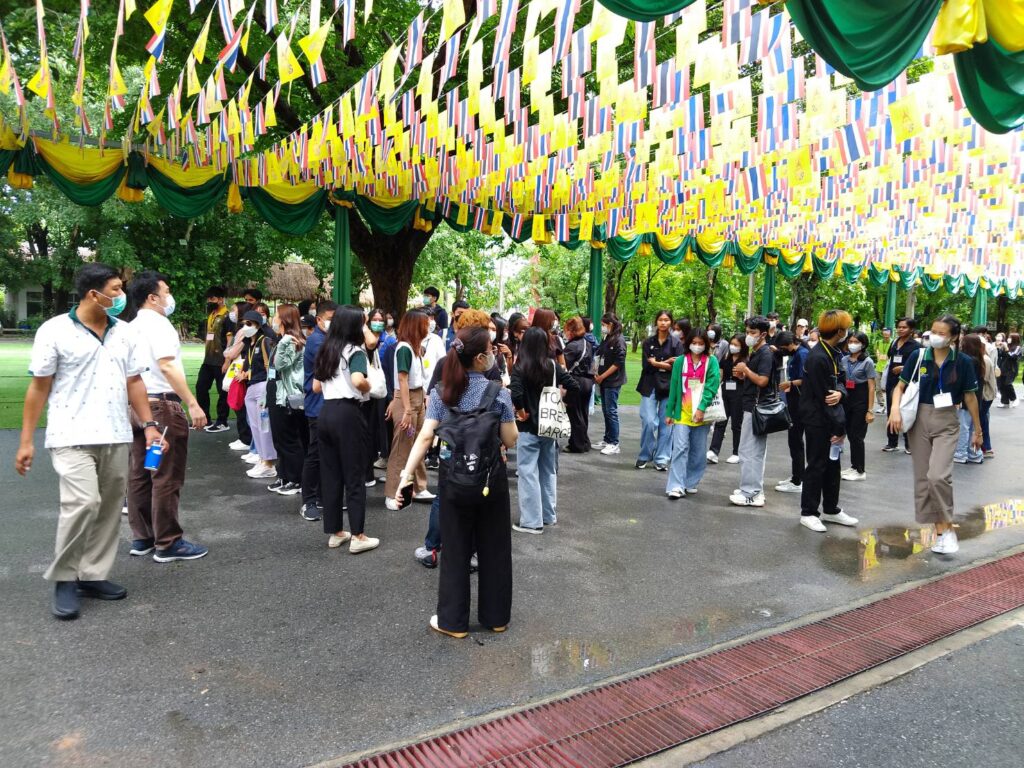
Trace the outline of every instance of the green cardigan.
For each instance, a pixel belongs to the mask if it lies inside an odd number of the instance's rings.
[[[682,376],[689,353],[677,358],[672,367],[669,397],[666,406],[666,416],[677,422],[683,422],[682,410],[684,397]],[[708,354],[707,359],[707,369],[704,382],[704,388],[701,401],[697,410],[706,410],[712,401],[720,386],[721,382],[720,365],[714,354]]]

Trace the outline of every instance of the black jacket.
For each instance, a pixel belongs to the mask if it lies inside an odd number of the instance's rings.
[[[804,373],[800,396],[800,410],[801,420],[805,425],[830,429],[832,435],[841,436],[846,434],[843,400],[833,407],[826,404],[826,397],[830,391],[835,390],[841,392],[842,398],[846,398],[845,373],[840,351],[830,347],[826,342],[822,341],[808,353],[804,368]]]
[[[602,374],[613,365],[618,365],[617,371],[602,382],[601,387],[622,387],[626,382],[626,372],[625,368],[626,352],[626,343],[621,334],[613,339],[611,337],[604,339],[598,349],[598,356],[602,359],[597,373]]]
[[[518,431],[537,434],[538,428],[538,416],[541,391],[546,386],[551,386],[551,376],[546,377],[545,382],[539,386],[527,383],[522,378],[518,368],[514,368],[511,374],[511,379],[509,388],[514,406],[517,410],[522,409],[527,412],[527,420],[518,423]],[[569,392],[579,392],[579,384],[566,370],[556,363],[552,363],[556,366],[556,374],[557,384]]]

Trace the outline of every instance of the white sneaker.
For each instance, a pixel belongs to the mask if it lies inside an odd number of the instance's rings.
[[[731,503],[738,506],[746,506],[763,507],[765,504],[765,498],[762,492],[757,494],[752,498],[749,498],[741,492],[734,492],[729,498]]]
[[[387,468],[387,458],[380,457],[374,462],[373,467],[377,469],[386,470]]]
[[[854,526],[858,524],[858,519],[847,514],[840,509],[836,514],[822,514],[820,519],[824,522],[848,526]]]
[[[711,464],[716,464],[719,462],[718,455],[713,451],[709,450],[706,455],[707,462]]]
[[[695,495],[699,492],[697,488],[686,488],[684,492],[688,495]]]
[[[786,493],[802,493],[802,484],[795,484],[790,480],[786,480],[779,483],[775,486],[775,491]]]
[[[240,440],[236,440],[228,444],[228,448],[232,450],[240,451],[249,449],[249,444],[245,443]]]
[[[678,500],[684,496],[684,490],[681,488],[675,488],[667,492],[667,497],[672,500]]]
[[[255,464],[259,462],[259,458],[258,454],[249,452],[250,453],[243,454],[241,458],[242,458],[243,462],[251,464]]]
[[[931,548],[931,551],[938,554],[953,554],[959,551],[958,538],[954,530],[950,529],[939,536],[938,542]]]
[[[1017,408],[1019,404],[1019,400],[1012,400],[1009,407],[1012,409]]]
[[[726,461],[729,464],[739,464],[740,460],[739,456],[735,454],[731,454]]]
[[[615,444],[607,444],[601,449],[600,453],[603,455],[615,455],[620,454],[620,449],[619,445]]]
[[[850,470],[842,476],[844,480],[851,481],[866,481],[866,472],[859,472],[855,470]]]
[[[367,488],[375,486],[377,482],[375,478],[374,478],[365,482],[364,484]]]
[[[1000,402],[995,405],[996,408],[1008,408],[1010,404],[1004,404]]]
[[[413,501],[422,502],[432,501],[435,499],[435,495],[427,490],[423,490],[414,494],[412,498]]]
[[[349,550],[350,554],[356,554],[374,549],[378,547],[381,541],[377,538],[367,537],[362,539],[352,536],[350,541]]]
[[[257,479],[276,478],[277,474],[275,467],[256,464],[245,473],[251,478]]]
[[[877,414],[882,414],[886,413],[886,408],[883,406],[877,406],[874,411]]]
[[[607,444],[603,440],[598,442],[591,445],[592,450],[602,450]]]
[[[810,530],[817,532],[826,532],[826,527],[817,516],[809,516],[803,515],[800,519],[800,524]]]
[[[338,548],[350,541],[352,537],[350,533],[346,532],[343,536],[338,536],[334,534],[331,534],[328,541],[328,548]]]
[[[385,505],[388,510],[393,511],[400,511],[401,508],[398,503],[394,498],[388,497],[385,500]]]

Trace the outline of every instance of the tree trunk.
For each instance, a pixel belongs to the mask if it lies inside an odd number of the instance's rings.
[[[354,208],[341,210],[348,211],[352,251],[360,259],[370,279],[375,305],[394,313],[399,320],[407,308],[414,267],[417,259],[433,233],[413,229],[411,224],[395,235],[387,235],[372,233]]]
[[[794,328],[797,320],[798,320],[799,300],[799,279],[798,279],[791,282],[791,306],[789,316],[789,327]]]
[[[706,305],[708,313],[708,324],[715,324],[717,316],[717,310],[715,304],[715,288],[717,283],[718,273],[718,269],[714,268],[709,271],[709,287]]]

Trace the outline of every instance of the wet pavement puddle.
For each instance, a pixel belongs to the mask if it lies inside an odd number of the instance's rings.
[[[910,526],[900,525],[861,529],[857,539],[827,539],[821,546],[820,553],[823,564],[835,572],[867,581],[877,572],[898,562],[909,568],[923,567],[927,562],[927,556],[944,557],[930,552],[937,539],[934,526],[927,524],[915,524]],[[962,542],[1005,528],[1024,525],[1024,499],[1010,499],[979,507],[954,521],[958,538]]]

